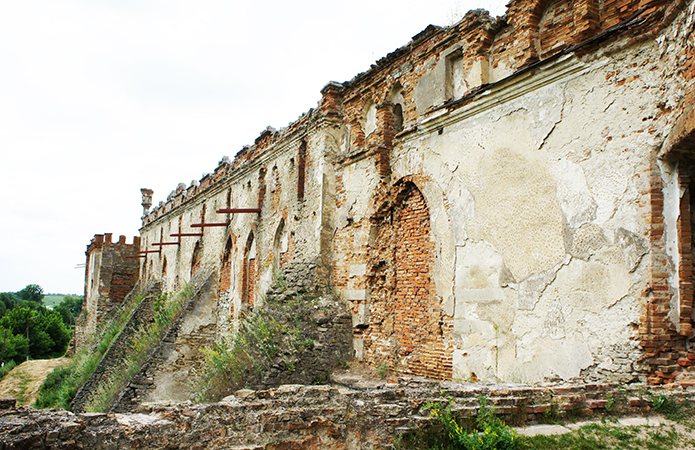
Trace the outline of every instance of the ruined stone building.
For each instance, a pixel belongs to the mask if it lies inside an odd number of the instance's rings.
[[[695,2],[682,0],[511,0],[505,17],[492,18],[483,10],[472,11],[451,27],[430,26],[348,82],[326,84],[318,106],[281,130],[265,129],[253,143],[189,186],[182,184],[152,209],[147,198],[137,250],[136,269],[140,283],[158,279],[166,292],[176,292],[199,271],[213,272],[215,283],[199,326],[218,337],[233,332],[244,312],[254,308],[280,274],[310,268],[316,283],[328,285],[350,306],[354,357],[374,367],[387,365],[392,371],[437,379],[533,382],[549,377],[672,382],[688,376],[695,353],[693,335],[692,237],[695,123]],[[101,301],[117,302],[118,281],[108,279],[104,249],[114,247],[109,238],[88,248],[86,309],[98,321]],[[103,282],[95,295],[90,280]],[[107,264],[120,264],[116,251]]]

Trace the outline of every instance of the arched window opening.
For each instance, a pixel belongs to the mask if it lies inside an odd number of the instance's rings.
[[[423,194],[413,182],[401,182],[394,187],[384,207],[375,218],[375,228],[372,232],[367,284],[369,291],[369,322],[363,332],[366,361],[375,366],[384,365],[399,372],[425,376],[437,379],[450,379],[452,375],[452,365],[447,326],[441,321],[433,319],[442,316],[441,305],[437,297],[433,274],[435,255],[430,219],[429,207]]]
[[[275,234],[273,246],[273,264],[276,271],[280,269],[285,263],[283,256],[287,253],[288,249],[288,235],[285,228],[285,222],[282,218]]]
[[[223,254],[221,263],[220,282],[219,289],[221,294],[227,292],[231,287],[232,261],[232,240],[230,236],[227,240]]]
[[[394,132],[397,133],[403,130],[403,109],[401,104],[395,104],[393,108],[393,124]]]
[[[258,181],[258,197],[257,204],[259,208],[263,208],[266,192],[267,187],[266,182],[266,178],[267,170],[264,166],[259,170]]]
[[[395,83],[391,89],[387,97],[388,101],[394,105],[392,110],[393,116],[393,129],[395,134],[403,130],[404,116],[403,105],[405,104],[404,93],[404,89],[400,83]]]
[[[300,202],[304,199],[305,189],[305,175],[307,150],[307,146],[306,141],[302,141],[299,148],[297,163],[297,197]]]
[[[256,286],[256,274],[257,270],[256,257],[256,246],[253,233],[252,231],[249,235],[245,249],[243,267],[241,296],[242,304],[241,313],[243,314],[253,306],[255,302]]]
[[[196,242],[193,253],[191,261],[191,279],[195,274],[200,268],[202,256],[202,246],[200,242]]]

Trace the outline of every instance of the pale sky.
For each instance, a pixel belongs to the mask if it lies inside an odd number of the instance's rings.
[[[83,294],[84,269],[74,267],[85,262],[85,248],[95,234],[126,235],[129,243],[138,232],[142,210],[140,187],[154,189],[154,203],[164,200],[180,181],[187,185],[212,171],[225,154],[231,158],[245,145],[251,144],[268,125],[280,130],[316,104],[322,87],[331,80],[343,82],[368,69],[370,64],[401,46],[429,24],[448,25],[469,9],[486,8],[493,16],[505,14],[505,1],[457,0],[422,1],[414,0],[312,0],[251,2],[212,0],[23,0],[2,2],[0,21],[0,176],[5,194],[0,196],[0,292],[17,291],[29,284],[40,284],[46,293]]]

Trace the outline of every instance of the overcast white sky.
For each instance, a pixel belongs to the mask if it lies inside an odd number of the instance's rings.
[[[224,155],[232,157],[246,144],[250,144],[267,125],[280,129],[317,104],[321,89],[329,80],[343,82],[368,69],[371,63],[404,44],[429,24],[446,25],[469,9],[486,8],[494,15],[503,15],[506,1],[456,0],[354,0],[240,1],[206,0],[188,1],[166,0],[25,0],[4,2],[0,19],[0,179],[3,183],[0,199],[0,292],[18,291],[28,284],[40,284],[46,293],[83,293],[84,270],[74,268],[85,261],[84,250],[95,233],[126,234],[129,243],[139,230],[141,211],[140,187],[154,189],[154,203],[164,200],[180,181],[186,184],[213,170]]]

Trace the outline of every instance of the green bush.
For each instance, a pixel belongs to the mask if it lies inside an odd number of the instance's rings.
[[[445,406],[441,404],[434,404],[428,405],[430,410],[430,417],[441,423],[447,431],[454,448],[469,450],[514,450],[516,446],[517,433],[495,415],[486,398],[480,397],[480,406],[476,420],[477,429],[469,430],[459,424],[451,410],[451,401]]]
[[[201,400],[215,401],[243,387],[249,377],[260,374],[271,364],[277,353],[279,341],[288,329],[271,317],[266,316],[258,310],[250,313],[243,322],[239,330],[232,339],[214,344],[212,348],[204,349],[205,357],[205,365],[199,374],[197,394]]]

